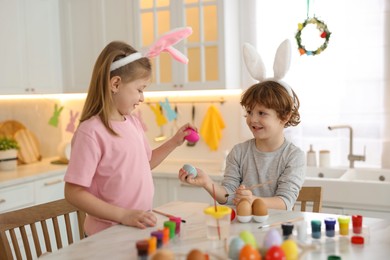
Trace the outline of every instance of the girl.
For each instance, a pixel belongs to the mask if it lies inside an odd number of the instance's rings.
[[[202,187],[212,195],[214,185],[217,202],[222,203],[237,204],[240,199],[247,198],[252,202],[256,197],[261,197],[265,202],[268,208],[285,209],[290,210],[293,206],[304,181],[305,157],[303,151],[285,139],[283,131],[285,127],[299,125],[300,116],[298,110],[300,102],[291,88],[292,97],[286,87],[275,81],[266,81],[252,86],[242,95],[241,104],[246,109],[246,122],[254,138],[242,143],[235,145],[227,157],[224,178],[221,185],[214,183],[211,178],[199,169],[197,178],[187,177],[188,173],[181,168],[179,172],[180,181]],[[260,183],[267,183],[264,186],[251,190],[245,188]],[[235,196],[225,195],[231,193]]]
[[[188,134],[185,129],[192,126],[187,124],[180,128],[174,136],[159,147],[152,151],[144,134],[141,122],[130,113],[145,99],[143,93],[151,78],[151,65],[149,60],[130,46],[121,42],[111,42],[103,50],[99,56],[94,67],[90,85],[78,128],[72,140],[72,151],[67,171],[65,177],[65,197],[69,202],[87,213],[84,227],[87,235],[92,235],[116,223],[141,228],[156,225],[156,217],[151,213],[154,191],[151,169],[158,165],[177,147],[183,144],[184,138]]]

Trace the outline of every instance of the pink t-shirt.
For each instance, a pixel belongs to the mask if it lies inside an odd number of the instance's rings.
[[[98,116],[95,116],[81,123],[72,139],[72,146],[70,159],[64,181],[86,187],[88,191],[98,198],[117,206],[128,209],[147,210],[152,209],[154,190],[153,181],[149,162],[151,158],[152,152],[151,148],[146,138],[141,124],[137,118],[133,116],[126,116],[126,121],[109,121],[112,127],[120,136],[115,136],[109,133]],[[87,234],[91,235],[117,223],[87,215],[84,227]]]

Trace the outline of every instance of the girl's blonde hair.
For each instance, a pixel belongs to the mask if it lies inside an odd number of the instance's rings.
[[[95,63],[89,88],[88,93],[81,116],[80,122],[87,120],[93,116],[98,115],[109,132],[116,136],[117,134],[112,128],[109,123],[109,115],[114,105],[113,100],[113,95],[110,88],[110,81],[112,77],[119,76],[124,84],[139,79],[147,78],[151,76],[151,64],[148,58],[142,58],[132,62],[115,70],[110,73],[110,67],[113,62],[131,54],[137,52],[134,48],[123,42],[115,41],[110,43],[102,50]]]
[[[298,111],[300,104],[298,97],[292,89],[293,97],[291,97],[285,88],[280,84],[274,81],[265,81],[254,85],[247,89],[242,95],[240,104],[247,109],[253,109],[257,103],[269,109],[275,110],[279,119],[283,120],[283,121],[288,119],[284,127],[295,126],[300,123],[300,115]]]

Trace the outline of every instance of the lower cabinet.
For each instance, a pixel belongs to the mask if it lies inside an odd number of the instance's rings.
[[[64,198],[64,184],[63,177],[64,179],[64,174],[61,174],[35,181],[34,183],[35,185],[35,204],[40,204],[60,199]]]
[[[34,205],[35,201],[34,200],[34,183],[24,183],[17,185],[11,186],[1,189],[0,190],[0,213],[9,211],[17,209]]]
[[[183,201],[200,202],[212,204],[213,200],[209,193],[201,187],[197,187],[182,183],[176,178],[162,177],[153,177],[155,188],[154,200],[153,207],[157,207],[169,202],[174,201]]]

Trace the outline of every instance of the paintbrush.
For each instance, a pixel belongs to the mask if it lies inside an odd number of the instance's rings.
[[[170,214],[164,213],[153,209],[152,211],[155,213],[156,213],[169,218],[172,217],[176,217]],[[183,223],[185,223],[187,222],[183,219],[181,219],[182,224]]]
[[[254,185],[253,185],[249,187],[245,189],[247,190],[252,190],[254,189],[262,186],[265,185],[272,183],[272,181],[267,181],[267,182]],[[227,197],[231,195],[235,194],[235,192],[231,193],[229,193],[225,194],[225,197]]]

